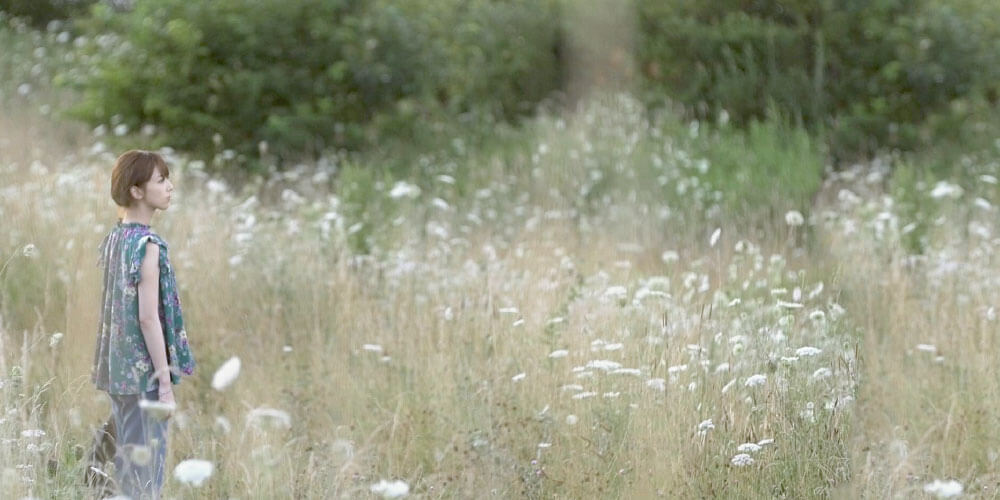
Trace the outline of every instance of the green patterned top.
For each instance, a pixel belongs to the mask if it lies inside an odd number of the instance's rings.
[[[99,265],[104,268],[103,296],[92,376],[93,381],[98,389],[114,394],[138,394],[156,389],[158,383],[139,323],[138,285],[141,277],[140,270],[148,242],[159,244],[159,317],[165,341],[172,383],[180,383],[180,375],[192,375],[195,364],[184,326],[174,272],[169,260],[167,243],[145,224],[119,222],[105,238],[101,245]]]

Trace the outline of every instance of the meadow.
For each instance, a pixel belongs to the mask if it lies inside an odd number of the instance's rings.
[[[987,157],[970,158],[961,184],[914,175],[908,180],[893,156],[833,170],[806,134],[773,122],[745,131],[648,112],[626,93],[593,98],[572,110],[545,112],[520,126],[477,141],[456,132],[446,144],[396,157],[339,155],[254,178],[227,178],[205,163],[168,150],[176,203],[152,225],[169,242],[198,371],[178,387],[178,413],[172,418],[166,498],[363,498],[379,496],[379,481],[403,481],[413,498],[915,498],[954,495],[996,498],[1000,452],[996,325],[998,301],[995,162]],[[108,193],[113,138],[130,132],[116,127],[84,128],[56,120],[51,113],[71,97],[44,89],[45,65],[4,61],[14,76],[3,81],[0,142],[0,489],[11,498],[83,498],[83,451],[109,411],[108,400],[90,384],[100,279],[96,248],[117,217]],[[186,459],[208,460],[215,472],[199,486],[173,478],[173,467]],[[238,378],[220,391],[210,385],[215,371],[233,356],[242,360]],[[72,43],[50,32],[49,44]]]

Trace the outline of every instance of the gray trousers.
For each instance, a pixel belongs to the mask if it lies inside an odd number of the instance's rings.
[[[114,460],[116,473],[115,478],[119,493],[135,500],[154,500],[159,499],[164,480],[164,470],[166,454],[168,425],[166,420],[159,420],[143,412],[139,406],[139,399],[158,400],[158,393],[155,389],[142,395],[110,395],[112,404],[112,416],[116,430]]]

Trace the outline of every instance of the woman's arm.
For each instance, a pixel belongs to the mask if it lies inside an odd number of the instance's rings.
[[[139,319],[140,326],[159,384],[160,401],[173,402],[171,382],[164,338],[159,317],[159,247],[156,243],[148,242],[140,270],[140,280],[138,285]]]

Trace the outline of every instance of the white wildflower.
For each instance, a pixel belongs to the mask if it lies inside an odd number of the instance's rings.
[[[526,374],[523,372],[512,377],[511,380],[513,382],[518,382],[526,378]]]
[[[412,198],[416,198],[422,192],[418,186],[403,181],[399,181],[394,185],[389,194],[390,198],[397,199],[405,197]]]
[[[796,349],[796,356],[806,357],[815,356],[821,353],[823,351],[818,348],[810,346],[804,346]]]
[[[697,429],[699,435],[705,435],[708,431],[712,430],[716,427],[711,419],[706,419],[698,424]]]
[[[796,226],[800,226],[804,224],[804,217],[800,212],[795,210],[790,210],[785,215],[785,220],[787,225],[795,227]]]
[[[592,397],[597,395],[597,393],[588,391],[589,392],[581,392],[572,396],[572,399],[583,399]]]
[[[939,498],[950,498],[963,494],[963,486],[958,482],[954,480],[943,481],[939,480],[935,480],[931,483],[929,483],[924,486],[924,492],[934,495]]]
[[[233,383],[239,375],[241,367],[241,362],[239,358],[234,356],[221,365],[214,374],[211,385],[215,390],[221,391]]]
[[[756,374],[747,378],[744,384],[747,387],[755,387],[764,385],[767,381],[767,376],[762,374]]]
[[[33,243],[29,243],[22,248],[21,252],[23,256],[29,258],[33,259],[39,257],[39,252],[37,248]]]
[[[734,456],[731,460],[732,465],[739,467],[742,467],[751,465],[754,463],[754,459],[748,454],[744,453],[741,453]]]
[[[64,335],[64,334],[60,332],[55,332],[57,333],[52,334],[50,338],[49,343],[50,348],[53,348],[60,343]]]
[[[627,297],[627,288],[623,286],[612,286],[604,290],[603,297],[611,299],[623,299]]]
[[[660,391],[665,391],[666,386],[664,378],[654,378],[646,381],[646,385],[651,388]]]
[[[561,349],[553,351],[547,357],[555,359],[559,358],[563,358],[567,356],[568,356],[569,351],[564,349]]]
[[[44,437],[46,434],[44,430],[38,429],[29,429],[21,432],[21,437],[32,438],[37,438]]]
[[[288,413],[280,409],[266,408],[265,407],[252,409],[248,414],[247,419],[247,425],[251,425],[260,426],[266,423],[274,427],[287,428],[291,428],[291,418]]]
[[[214,470],[214,464],[210,461],[198,459],[188,459],[179,463],[174,470],[174,477],[183,483],[198,487],[211,476]]]
[[[930,344],[919,344],[915,346],[918,351],[920,351],[930,353],[936,353],[938,348],[934,345]]]
[[[598,369],[602,370],[606,372],[617,369],[623,366],[619,363],[608,360],[592,360],[587,363],[586,367],[593,369]]]
[[[363,344],[361,348],[365,351],[376,353],[382,353],[384,350],[382,346],[378,344]]]
[[[676,262],[679,260],[679,256],[678,252],[672,250],[668,250],[663,252],[661,256],[661,260],[665,263],[669,264],[670,263]]]
[[[764,438],[757,442],[757,444],[761,447],[774,443],[774,439],[772,438]]]
[[[756,443],[748,442],[738,446],[737,450],[742,453],[751,453],[759,451],[763,447]]]
[[[149,464],[152,454],[150,448],[147,446],[137,445],[132,448],[130,455],[131,460],[138,465],[143,466]]]
[[[570,414],[566,416],[565,420],[566,424],[570,425],[574,425],[578,423],[578,418],[575,414]]]
[[[139,402],[139,407],[146,413],[152,417],[161,420],[167,419],[173,414],[176,409],[176,404],[158,401],[141,399]]]
[[[381,480],[379,482],[374,484],[370,487],[370,491],[384,498],[399,498],[409,494],[409,486],[406,482],[398,480],[391,481]]]
[[[718,242],[719,239],[721,235],[721,228],[716,228],[718,229],[715,229],[711,236],[709,241],[710,245],[710,247],[714,247]]]
[[[935,186],[930,193],[930,197],[937,199],[948,197],[951,198],[959,198],[964,192],[960,186],[943,181],[939,181]]]

